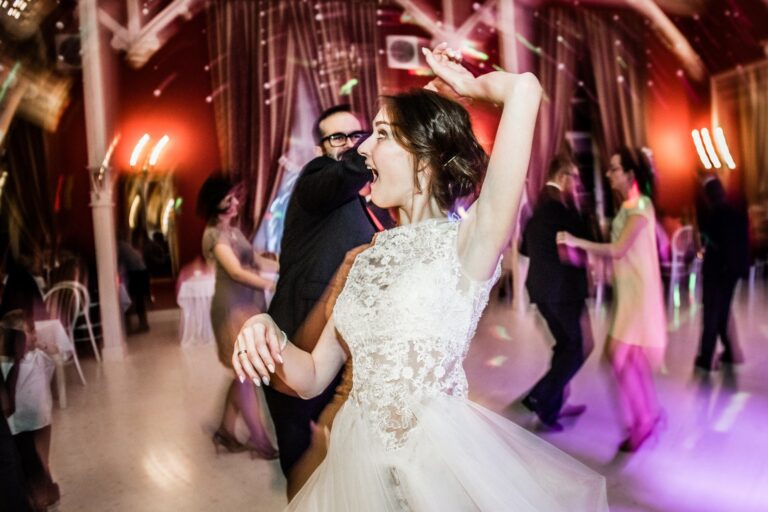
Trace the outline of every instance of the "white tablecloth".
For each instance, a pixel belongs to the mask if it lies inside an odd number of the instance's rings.
[[[35,329],[38,340],[38,344],[49,345],[53,345],[57,346],[59,351],[64,359],[68,359],[74,350],[72,343],[63,326],[60,320],[56,319],[48,320],[35,321]]]
[[[214,274],[204,274],[200,273],[193,276],[181,283],[177,296],[177,300],[182,312],[180,323],[180,334],[182,347],[202,344],[215,343],[210,316],[211,300],[214,294],[215,278]]]

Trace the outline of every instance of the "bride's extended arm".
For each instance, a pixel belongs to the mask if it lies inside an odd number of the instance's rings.
[[[537,78],[531,73],[515,74],[503,72],[493,72],[474,78],[457,63],[446,57],[446,46],[440,45],[432,52],[425,50],[426,58],[435,73],[461,96],[502,105],[503,109],[482,190],[477,200],[469,210],[463,222],[459,237],[459,254],[464,270],[474,279],[487,279],[492,275],[501,253],[508,244],[515,225],[530,158],[535,126],[542,90]]]
[[[262,382],[269,385],[270,373],[275,373],[302,398],[307,399],[317,396],[328,386],[348,357],[337,338],[333,316],[328,320],[313,351],[309,353],[298,348],[285,338],[283,333],[268,314],[259,314],[251,318],[245,323],[237,337],[232,358],[233,367],[239,379],[251,378],[258,386]]]

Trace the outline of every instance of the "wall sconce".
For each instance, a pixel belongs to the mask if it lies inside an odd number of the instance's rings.
[[[140,139],[136,145],[131,155],[129,163],[132,169],[135,167],[145,147],[150,139],[149,134],[145,133]]]
[[[141,161],[140,170],[146,172],[155,166],[162,152],[170,140],[169,135],[163,135],[160,140],[156,143],[151,151],[147,154],[145,150],[152,139],[149,134],[145,133],[138,141],[131,155],[129,163],[131,168],[136,168]]]
[[[163,235],[167,237],[170,224],[171,215],[174,211],[174,206],[176,201],[173,199],[169,199],[166,204],[163,211],[162,215],[161,224],[161,231]]]
[[[716,127],[714,130],[715,141],[717,146],[717,150],[725,162],[729,169],[735,169],[736,165],[731,155],[724,133],[723,129],[720,127]]]
[[[130,229],[135,229],[138,224],[138,214],[139,208],[141,204],[141,199],[138,193],[133,198],[129,212],[129,218],[128,220]]]
[[[722,168],[721,157],[729,169],[735,169],[736,165],[732,157],[722,127],[717,127],[713,129],[714,133],[715,145],[708,129],[705,127],[700,129],[694,129],[691,134],[698,155],[701,162],[705,169],[709,170],[713,168],[718,169]]]
[[[170,139],[166,134],[158,142],[153,149],[150,156],[149,163],[150,167],[154,167],[156,164],[162,151],[168,143]]]

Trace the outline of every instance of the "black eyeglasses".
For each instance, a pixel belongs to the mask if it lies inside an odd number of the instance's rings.
[[[361,140],[369,136],[369,132],[363,131],[355,131],[348,134],[337,132],[320,139],[320,143],[328,141],[331,147],[340,147],[345,145],[348,138],[354,145]]]

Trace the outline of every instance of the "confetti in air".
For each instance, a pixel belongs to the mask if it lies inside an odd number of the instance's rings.
[[[475,49],[471,43],[468,43],[461,47],[461,51],[465,54],[476,59],[483,61],[486,61],[490,58],[487,54],[479,50]]]
[[[16,62],[11,70],[8,75],[6,79],[0,87],[0,101],[2,101],[7,93],[7,92],[10,87],[15,81],[16,76],[21,66],[20,62]]]
[[[178,75],[179,74],[174,72],[169,75],[157,86],[153,92],[154,97],[160,97],[163,93],[169,84],[175,80]]]
[[[412,69],[408,70],[408,74],[414,76],[434,76],[434,74],[431,69],[427,68],[423,69]]]
[[[498,355],[486,361],[485,364],[487,367],[496,368],[500,367],[506,362],[507,358],[507,357],[502,355]]]
[[[534,45],[523,36],[517,32],[516,37],[521,44],[522,44],[531,51],[537,54],[541,54],[542,53],[542,49],[541,48]]]
[[[342,96],[347,96],[351,94],[354,87],[359,84],[358,79],[354,78],[348,81],[340,88],[339,95]]]
[[[492,328],[491,332],[494,337],[500,340],[511,341],[512,339],[506,327],[501,325],[496,325]]]

